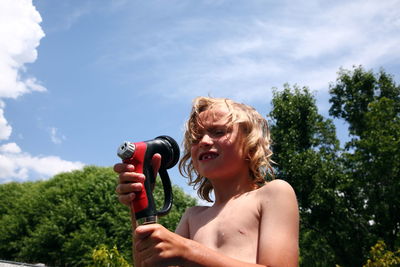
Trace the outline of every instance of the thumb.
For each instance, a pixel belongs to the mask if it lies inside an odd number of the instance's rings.
[[[147,225],[142,225],[138,226],[135,230],[135,235],[136,239],[143,239],[149,236],[153,233],[155,229],[153,224],[149,224]]]

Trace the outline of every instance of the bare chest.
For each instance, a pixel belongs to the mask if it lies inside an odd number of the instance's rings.
[[[240,259],[250,261],[256,261],[256,256],[258,244],[258,240],[260,216],[256,203],[250,203],[251,199],[246,199],[241,201],[235,201],[226,205],[222,208],[216,208],[212,207],[207,209],[192,217],[189,222],[190,234],[191,239],[200,243],[208,247],[219,251],[227,255]]]

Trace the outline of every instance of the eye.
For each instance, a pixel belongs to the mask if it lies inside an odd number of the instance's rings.
[[[191,144],[198,144],[200,139],[198,138],[193,138],[189,141],[191,141]]]
[[[212,135],[216,137],[220,137],[224,136],[227,132],[228,131],[224,128],[215,128],[217,129],[213,129],[211,132]]]
[[[215,133],[217,135],[224,135],[226,131],[224,130],[216,130]]]
[[[194,135],[193,134],[190,140],[191,144],[194,145],[199,143],[202,137],[202,135],[198,134]]]

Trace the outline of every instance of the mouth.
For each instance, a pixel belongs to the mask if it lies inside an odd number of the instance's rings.
[[[214,159],[218,157],[219,155],[218,153],[210,151],[206,152],[200,154],[198,159],[201,161]]]

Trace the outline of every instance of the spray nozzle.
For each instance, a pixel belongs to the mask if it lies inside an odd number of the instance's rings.
[[[122,143],[118,149],[117,154],[122,160],[128,159],[132,157],[135,151],[135,144],[131,142],[126,141],[123,144]]]
[[[144,174],[146,178],[143,183],[144,186],[142,191],[136,193],[135,199],[132,203],[131,209],[135,212],[135,216],[138,221],[142,221],[147,223],[156,221],[157,216],[162,216],[168,213],[172,205],[172,188],[170,179],[167,170],[176,165],[179,159],[180,152],[179,147],[175,140],[168,136],[159,136],[151,140],[134,143],[125,141],[118,148],[117,155],[127,164],[133,164],[135,167],[135,172],[142,173]],[[161,154],[161,164],[158,172],[160,175],[164,191],[164,204],[161,210],[156,210],[152,190],[156,179],[156,175],[151,163],[152,159],[155,154]]]

